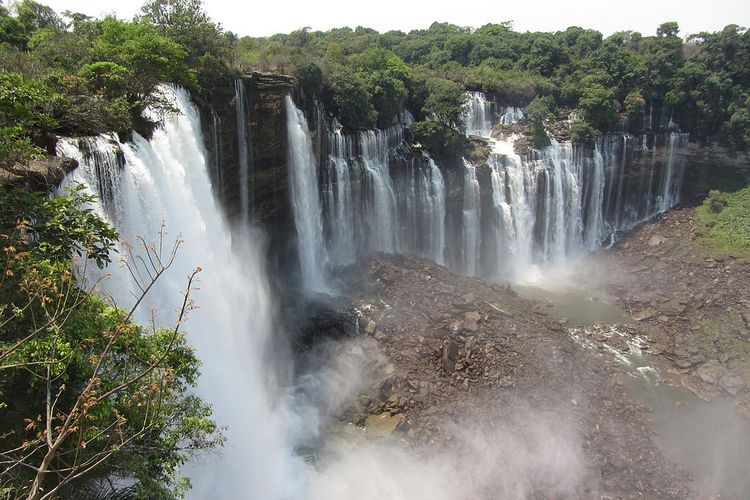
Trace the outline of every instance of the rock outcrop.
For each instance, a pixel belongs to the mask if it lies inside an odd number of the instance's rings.
[[[200,95],[193,96],[199,108],[210,170],[217,194],[225,212],[231,221],[238,223],[241,216],[241,197],[243,188],[248,190],[250,209],[250,220],[261,225],[268,232],[271,265],[280,268],[283,263],[292,261],[294,225],[292,212],[289,204],[286,127],[283,104],[285,95],[296,92],[297,82],[292,76],[254,72],[240,78],[245,102],[238,102],[236,88],[237,82],[211,88]],[[239,118],[244,122],[249,177],[247,186],[240,186],[240,145],[238,112],[245,115]]]
[[[48,192],[56,188],[67,174],[78,167],[78,162],[70,158],[62,157],[46,157],[31,160],[25,164],[17,164],[7,167],[0,167],[0,185],[5,186],[21,187],[30,191]]]

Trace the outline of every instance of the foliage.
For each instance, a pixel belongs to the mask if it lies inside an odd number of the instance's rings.
[[[449,127],[442,123],[432,120],[425,120],[412,123],[409,129],[415,140],[423,145],[433,154],[437,157],[453,160],[457,160],[464,156],[468,156],[473,150],[471,143],[464,134],[453,128]]]
[[[702,205],[697,210],[698,216],[706,226],[707,232],[701,239],[718,251],[734,253],[750,258],[750,187],[746,187],[733,193],[727,194],[712,190]]]
[[[573,143],[582,144],[593,146],[599,134],[599,132],[584,120],[577,119],[572,121],[570,128],[570,139]]]
[[[427,81],[428,94],[424,104],[423,111],[425,115],[434,117],[436,121],[440,122],[443,126],[457,130],[462,127],[462,116],[465,106],[467,97],[462,87],[455,83],[445,79],[432,78]]]
[[[526,110],[526,115],[529,119],[531,121],[535,123],[542,123],[554,119],[555,103],[553,96],[536,96],[528,103]]]
[[[705,200],[705,205],[710,212],[715,213],[719,213],[727,206],[728,202],[725,193],[717,190],[711,190]]]
[[[0,428],[0,487],[9,498],[47,499],[67,496],[105,477],[130,484],[133,498],[176,498],[185,486],[177,471],[192,450],[208,449],[220,443],[215,424],[210,420],[210,409],[188,391],[198,376],[198,361],[178,327],[193,306],[190,296],[197,271],[190,278],[174,328],[146,330],[129,320],[154,282],[169,269],[180,242],[170,249],[141,242],[142,260],[131,254],[128,266],[133,275],[152,277],[139,282],[142,294],[128,312],[111,306],[92,293],[93,287],[83,288],[71,269],[71,255],[83,254],[81,275],[85,275],[88,259],[100,266],[107,264],[117,234],[85,206],[91,199],[78,188],[57,199],[15,191],[0,191],[0,245],[3,249],[0,283]]]
[[[160,34],[180,45],[186,51],[187,63],[190,67],[195,69],[198,79],[202,84],[213,81],[228,72],[226,64],[231,48],[231,37],[224,33],[220,25],[212,21],[205,11],[201,0],[150,0],[143,5],[141,11],[142,15],[140,19],[144,22],[155,26]]]
[[[348,68],[342,68],[331,76],[327,86],[330,90],[332,109],[339,117],[344,126],[351,129],[364,128],[371,128],[375,126],[377,118],[377,113],[372,102],[373,97],[367,81],[361,74]]]
[[[0,167],[27,160],[42,153],[41,149],[32,142],[33,133],[43,132],[56,126],[56,122],[51,115],[52,108],[62,100],[62,96],[55,92],[43,83],[25,78],[21,75],[0,70]]]

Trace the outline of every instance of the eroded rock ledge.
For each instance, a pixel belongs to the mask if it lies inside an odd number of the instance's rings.
[[[70,158],[54,156],[30,160],[27,164],[17,164],[4,168],[0,167],[0,185],[5,186],[21,187],[30,191],[48,192],[57,187],[66,175],[78,167],[78,162]]]

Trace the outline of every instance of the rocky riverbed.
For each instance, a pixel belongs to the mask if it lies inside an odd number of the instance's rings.
[[[690,496],[688,475],[666,460],[653,443],[647,421],[648,408],[630,399],[622,385],[622,370],[613,358],[592,355],[592,351],[575,341],[561,319],[549,315],[544,305],[520,298],[512,288],[458,275],[445,268],[415,258],[377,255],[365,266],[363,282],[357,286],[349,308],[359,319],[360,337],[344,345],[349,357],[359,358],[368,383],[359,388],[338,416],[339,422],[362,428],[367,440],[391,439],[421,455],[444,454],[459,457],[458,464],[485,462],[487,449],[492,449],[493,464],[505,464],[487,474],[491,478],[503,477],[503,467],[522,467],[512,473],[514,481],[523,481],[523,498],[685,498]],[[490,479],[483,494],[467,484],[468,498],[496,498],[499,485]],[[475,445],[467,446],[469,432]]]
[[[702,399],[731,398],[739,411],[750,417],[750,284],[750,263],[734,255],[718,255],[700,243],[700,236],[704,229],[692,208],[682,208],[673,211],[629,234],[607,258],[607,266],[617,278],[605,285],[607,289],[635,318],[630,333],[650,339],[645,351],[663,359],[670,369],[680,376],[681,384]]]

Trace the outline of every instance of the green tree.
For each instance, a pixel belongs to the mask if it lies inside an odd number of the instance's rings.
[[[329,77],[329,88],[333,98],[329,101],[333,106],[333,110],[339,117],[343,125],[349,129],[373,128],[377,119],[377,112],[372,103],[372,96],[368,82],[361,75],[350,68],[342,67]]]
[[[463,114],[467,98],[466,94],[463,88],[458,84],[448,80],[440,78],[432,78],[427,81],[427,88],[429,93],[425,101],[423,109],[424,113],[428,116],[432,116],[437,121],[449,128],[457,130],[461,129],[463,125]]]
[[[55,127],[58,123],[51,115],[52,109],[63,100],[62,96],[40,82],[26,78],[21,75],[0,70],[0,168],[8,166],[18,162],[23,162],[34,156],[41,154],[42,150],[34,144],[33,137],[38,134],[42,134]]]
[[[34,500],[66,497],[90,483],[108,478],[127,483],[137,498],[175,499],[187,487],[177,470],[193,451],[210,449],[222,442],[207,406],[188,392],[198,376],[198,361],[178,327],[192,307],[191,293],[197,270],[190,276],[174,328],[148,330],[131,323],[132,315],[150,288],[172,265],[179,242],[170,249],[141,242],[142,259],[128,260],[133,276],[151,276],[138,284],[142,293],[128,312],[106,304],[73,276],[71,255],[82,254],[82,275],[91,260],[101,267],[107,265],[117,234],[85,206],[92,200],[78,188],[66,196],[53,199],[18,191],[0,190],[0,246],[3,250],[0,280],[0,428],[0,490],[5,498]],[[139,262],[148,268],[133,268]]]
[[[229,39],[223,32],[220,24],[213,22],[205,11],[201,0],[149,0],[141,9],[141,20],[156,27],[161,34],[176,42],[185,49],[189,66],[195,70],[201,82],[209,82],[214,81],[227,71],[225,63],[231,50]]]

